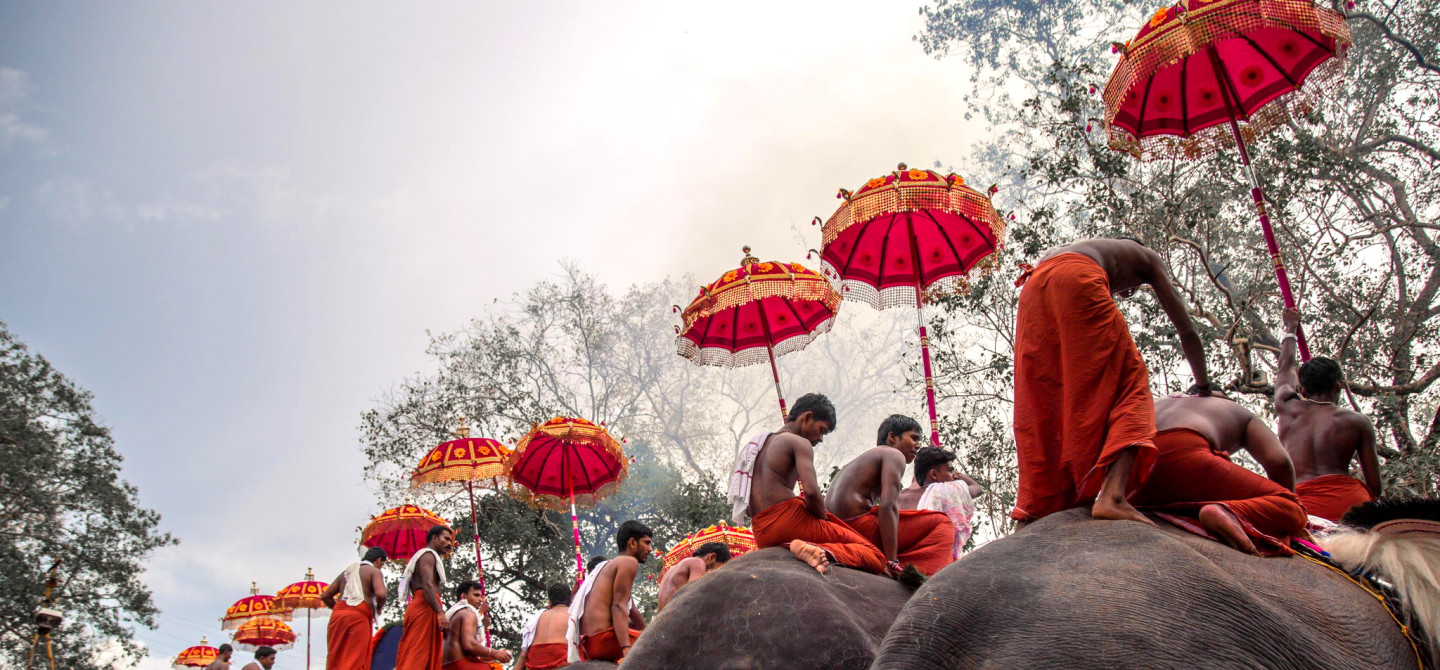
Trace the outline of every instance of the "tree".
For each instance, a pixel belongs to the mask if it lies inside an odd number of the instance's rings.
[[[1001,256],[1002,270],[1035,258],[1050,246],[1086,236],[1137,236],[1166,257],[1206,341],[1213,380],[1224,381],[1254,410],[1268,413],[1280,301],[1235,152],[1225,149],[1203,160],[1140,162],[1106,147],[1100,94],[1115,59],[1107,45],[1128,39],[1146,18],[1146,8],[1112,0],[1054,3],[1025,0],[941,0],[921,10],[927,28],[916,39],[933,56],[957,55],[974,67],[969,99],[992,129],[975,151],[981,179],[1002,184],[996,205],[1013,209],[1009,246]],[[1440,307],[1440,247],[1433,238],[1440,196],[1433,174],[1440,75],[1435,58],[1440,2],[1374,2],[1374,12],[1350,12],[1349,22],[1355,41],[1341,81],[1310,98],[1308,107],[1252,147],[1301,305],[1313,350],[1336,358],[1347,370],[1353,405],[1374,418],[1388,445],[1383,451],[1388,488],[1435,496],[1440,449],[1440,403],[1433,384],[1440,375],[1436,330]],[[965,409],[946,423],[951,430],[1004,443],[970,466],[1009,477],[1013,470],[1013,441],[1008,432],[1015,298],[1019,295],[1005,272],[975,282],[971,294],[948,299],[936,339],[946,398]],[[1183,390],[1188,384],[1172,328],[1151,299],[1122,302],[1159,393]],[[1014,504],[1003,495],[981,501],[982,507]]]
[[[132,639],[131,623],[153,628],[157,610],[141,578],[146,560],[156,549],[176,543],[171,536],[158,530],[160,515],[139,505],[136,488],[118,477],[122,459],[109,432],[94,416],[91,396],[65,377],[41,356],[31,353],[0,321],[0,491],[0,597],[0,666],[21,667],[32,643],[34,614],[40,608],[48,570],[58,562],[58,588],[54,591],[55,607],[65,614],[64,624],[52,634],[57,666],[81,669],[105,667],[98,657],[105,642],[114,641],[123,660],[137,661],[144,649]]]

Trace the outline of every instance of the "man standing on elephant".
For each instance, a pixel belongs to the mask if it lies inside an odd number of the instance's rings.
[[[743,524],[745,517],[753,517],[752,527],[758,547],[787,546],[794,555],[822,573],[826,573],[831,562],[880,574],[887,570],[884,553],[837,517],[827,512],[814,469],[814,448],[836,425],[835,407],[823,394],[811,393],[800,397],[790,409],[785,425],[778,432],[757,434],[741,447],[730,482],[728,499],[733,506],[732,520]],[[796,497],[793,490],[798,481],[802,496]]]
[[[447,526],[435,525],[427,533],[427,545],[410,559],[401,578],[399,598],[403,603],[408,595],[413,595],[405,611],[402,632],[397,651],[396,670],[441,670],[443,633],[450,625],[440,595],[445,579],[443,556],[449,553],[453,545],[453,533]]]
[[[1194,530],[1187,515],[1193,512],[1203,528],[1234,548],[1251,554],[1288,555],[1291,536],[1302,534],[1308,519],[1293,490],[1295,477],[1291,462],[1278,438],[1261,419],[1224,397],[1156,398],[1155,409],[1157,458],[1155,466],[1145,484],[1130,499],[1138,507],[1186,514],[1174,520],[1182,526]],[[1265,469],[1268,479],[1229,461],[1228,454],[1243,448]]]
[[[879,428],[876,446],[847,463],[832,482],[826,500],[827,509],[882,550],[891,572],[898,572],[901,565],[910,564],[928,577],[951,562],[955,530],[948,517],[940,512],[898,509],[898,496],[903,484],[903,473],[907,464],[913,461],[922,438],[919,423],[911,417],[896,414],[887,418]]]
[[[567,631],[568,657],[571,662],[596,660],[620,662],[647,625],[632,597],[634,582],[640,564],[646,562],[654,551],[652,541],[653,531],[636,519],[623,522],[616,534],[619,556],[596,564],[576,593],[570,605]]]
[[[1364,415],[1338,406],[1344,376],[1337,362],[1325,357],[1314,357],[1295,370],[1296,332],[1299,322],[1299,311],[1287,308],[1282,317],[1286,334],[1282,342],[1274,396],[1275,408],[1279,418],[1279,435],[1294,464],[1297,483],[1296,491],[1308,513],[1335,522],[1351,507],[1376,499],[1382,490],[1373,424]],[[1349,475],[1351,461],[1357,456],[1365,481],[1363,485]]]
[[[1163,311],[1173,323],[1195,380],[1190,393],[1208,395],[1210,387],[1201,341],[1159,255],[1135,240],[1094,238],[1051,250],[1016,283],[1024,287],[1019,297],[1015,341],[1015,385],[1014,424],[1019,470],[1018,501],[1011,518],[1027,523],[1076,505],[1091,504],[1091,517],[1153,523],[1126,501],[1127,494],[1142,485],[1156,456],[1154,414],[1148,372],[1113,295],[1128,296],[1144,284],[1152,288]]]

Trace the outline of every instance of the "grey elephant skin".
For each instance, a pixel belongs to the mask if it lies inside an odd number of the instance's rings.
[[[1299,557],[1255,558],[1172,527],[1155,528],[1134,522],[1093,520],[1083,508],[1054,514],[1011,536],[989,544],[941,571],[913,595],[888,633],[873,667],[877,670],[927,670],[1063,668],[1081,670],[1232,668],[1364,670],[1418,667],[1413,650],[1380,603],[1341,575]]]
[[[869,668],[888,629],[913,591],[891,579],[836,566],[824,577],[786,550],[778,547],[748,553],[683,588],[640,637],[621,667],[630,670],[727,670],[806,669],[861,670]]]

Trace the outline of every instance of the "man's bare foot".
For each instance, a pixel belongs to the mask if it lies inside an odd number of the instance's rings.
[[[798,540],[792,540],[790,544],[790,550],[794,556],[814,568],[821,574],[828,574],[828,561],[824,550],[817,546]]]
[[[1123,499],[1115,499],[1101,495],[1092,506],[1091,512],[1092,518],[1106,520],[1128,520],[1135,521],[1156,527],[1156,524],[1129,503]]]
[[[1257,550],[1253,543],[1246,534],[1242,526],[1232,513],[1223,506],[1218,504],[1211,504],[1201,508],[1198,515],[1201,525],[1214,534],[1231,547],[1249,554],[1258,554]]]

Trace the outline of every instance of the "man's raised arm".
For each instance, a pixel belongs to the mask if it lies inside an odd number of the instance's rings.
[[[1186,305],[1174,287],[1158,254],[1152,251],[1149,255],[1151,266],[1151,283],[1161,307],[1175,326],[1185,356],[1191,368],[1195,383],[1191,390],[1207,396],[1210,388],[1203,345],[1188,313]]]
[[[955,478],[968,484],[968,491],[972,499],[984,494],[986,490],[975,480],[966,474],[959,472],[954,473]]]
[[[898,554],[898,529],[899,523],[897,497],[902,485],[902,478],[905,465],[904,456],[893,450],[887,450],[882,456],[880,467],[881,490],[878,505],[878,524],[881,549],[887,562],[892,563],[896,562]]]
[[[1245,448],[1250,454],[1264,469],[1269,479],[1293,492],[1295,487],[1295,479],[1293,463],[1277,437],[1261,419],[1252,416],[1246,427],[1245,438]]]
[[[1299,322],[1299,311],[1293,308],[1286,308],[1282,315],[1282,325],[1284,332],[1279,354],[1274,393],[1274,405],[1278,413],[1282,411],[1291,403],[1301,399],[1297,390],[1299,385],[1296,364],[1296,334]]]
[[[805,439],[797,436],[786,435],[788,443],[792,443],[796,473],[803,492],[806,509],[814,517],[820,519],[827,519],[828,512],[818,483],[813,461],[814,451]]]

